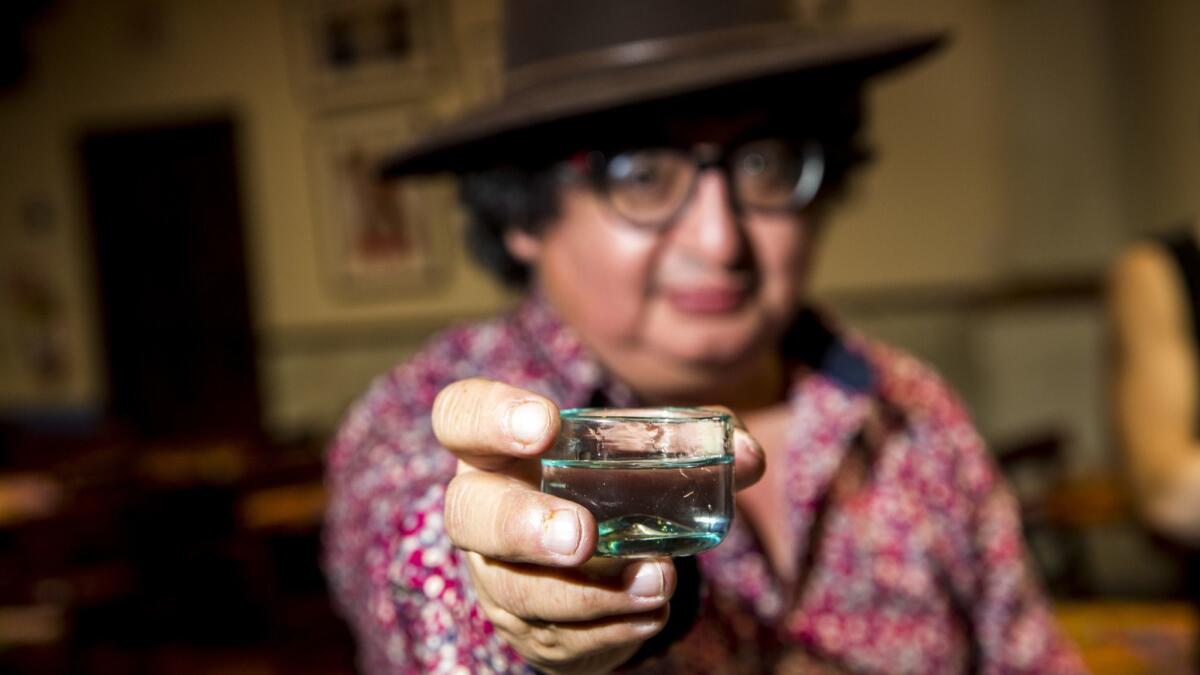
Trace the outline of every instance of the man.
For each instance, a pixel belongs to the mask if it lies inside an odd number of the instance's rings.
[[[656,1],[508,3],[508,89],[504,99],[399,152],[387,169],[393,174],[433,170],[459,171],[474,251],[493,271],[528,293],[514,314],[451,331],[379,381],[349,415],[330,452],[329,568],[334,588],[361,641],[364,668],[371,672],[607,672],[618,669],[670,672],[1006,672],[1075,672],[1079,661],[1061,640],[1026,565],[1014,504],[958,402],[931,372],[907,356],[837,329],[805,303],[807,279],[822,223],[866,153],[859,138],[862,85],[867,78],[916,58],[937,46],[937,35],[903,31],[831,34],[796,26],[781,2]],[[693,559],[595,560],[596,523],[586,508],[538,492],[539,459],[557,434],[559,405],[725,405],[741,419],[736,441],[737,517],[725,543]]]

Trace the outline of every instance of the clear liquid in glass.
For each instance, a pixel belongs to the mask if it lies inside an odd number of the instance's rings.
[[[579,460],[543,459],[542,491],[585,505],[597,520],[599,534],[596,555],[630,557],[647,556],[688,556],[713,547],[725,537],[732,515],[733,468],[731,455],[705,457],[605,460]]]

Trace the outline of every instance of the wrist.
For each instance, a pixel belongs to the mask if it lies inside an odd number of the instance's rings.
[[[1163,484],[1156,494],[1150,495],[1145,500],[1144,514],[1153,526],[1167,536],[1192,544],[1200,543],[1200,454],[1188,458],[1187,462],[1176,471],[1169,482]]]

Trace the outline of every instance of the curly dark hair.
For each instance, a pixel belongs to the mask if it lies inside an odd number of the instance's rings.
[[[861,137],[864,113],[860,86],[824,87],[798,87],[794,86],[764,98],[762,86],[744,91],[729,87],[716,95],[693,95],[604,113],[599,119],[576,121],[570,128],[562,127],[547,133],[547,137],[523,146],[521,160],[462,174],[459,185],[459,198],[467,217],[466,244],[478,263],[512,288],[527,288],[531,275],[527,266],[510,255],[503,241],[506,232],[514,228],[536,235],[558,216],[558,196],[562,182],[554,166],[576,148],[563,139],[589,139],[597,148],[616,141],[630,145],[630,129],[647,128],[647,120],[669,121],[698,110],[706,116],[734,115],[763,108],[774,121],[820,142],[825,154],[825,173],[819,195],[806,209],[819,222],[825,211],[846,196],[852,174],[871,158],[871,151]]]

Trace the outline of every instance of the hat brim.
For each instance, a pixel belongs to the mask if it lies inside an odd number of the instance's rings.
[[[820,33],[794,30],[794,40],[772,40],[766,44],[748,37],[743,44],[683,58],[601,69],[579,77],[560,79],[522,89],[486,106],[477,109],[397,150],[380,165],[380,174],[388,178],[418,173],[461,172],[515,160],[509,156],[528,146],[529,135],[617,109],[793,75],[818,76],[839,81],[861,80],[912,62],[939,47],[947,39],[943,32],[900,29],[878,29]]]

